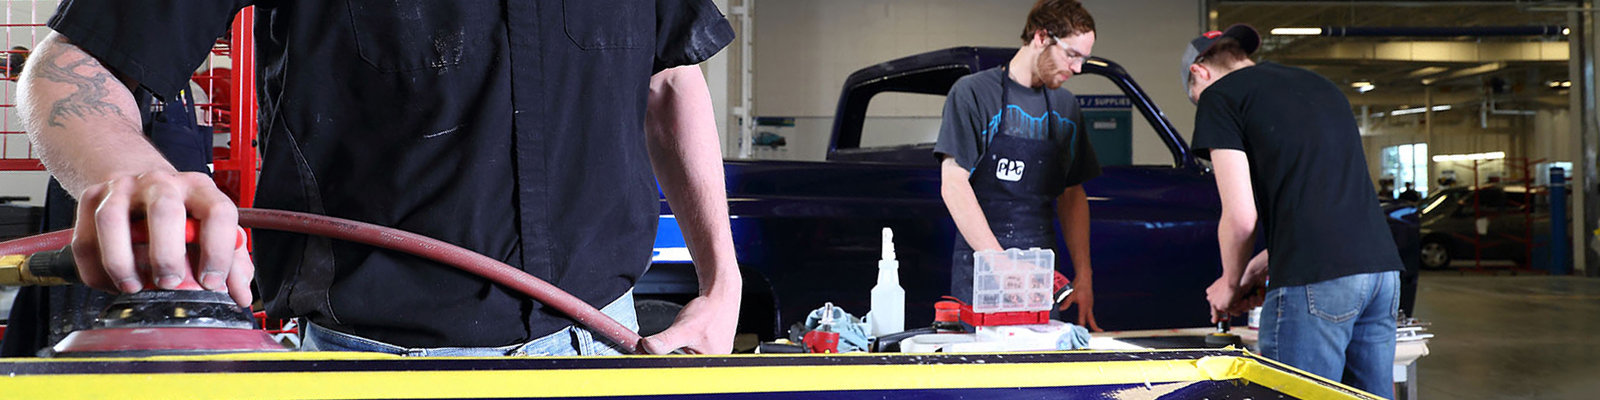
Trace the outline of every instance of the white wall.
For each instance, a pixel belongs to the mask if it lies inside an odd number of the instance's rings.
[[[735,118],[731,118],[733,109],[739,101],[734,86],[738,85],[736,65],[730,58],[738,56],[735,50],[740,45],[736,38],[727,48],[700,65],[705,75],[712,101],[713,109],[717,114],[717,125],[722,152],[725,156],[731,154],[730,145],[736,146],[735,138],[739,135],[739,127]],[[743,34],[739,31],[738,17],[730,14],[730,0],[712,0],[717,7],[728,19],[734,28],[737,36]]]
[[[1555,110],[1540,110],[1533,118],[1534,129],[1530,138],[1527,151],[1529,159],[1546,159],[1552,161],[1559,161],[1572,162],[1571,155],[1573,146],[1579,146],[1578,138],[1571,134],[1572,123],[1569,109],[1559,109]]]
[[[15,203],[36,206],[43,206],[49,177],[48,173],[41,171],[5,171],[0,173],[0,196],[22,196],[29,197],[29,201]]]
[[[757,0],[754,34],[755,113],[759,116],[796,117],[796,126],[788,135],[786,159],[823,160],[831,131],[833,114],[844,79],[855,70],[896,58],[955,46],[1020,46],[1024,18],[1035,0]],[[1181,0],[1084,0],[1086,6],[1097,20],[1097,42],[1092,53],[1123,64],[1187,136],[1192,126],[1193,109],[1178,86],[1176,65],[1182,45],[1199,33],[1199,10],[1196,2]],[[943,99],[930,96],[920,99],[872,104],[871,120],[883,119],[882,125],[914,127],[902,136],[936,135],[925,127],[937,127]],[[1165,146],[1143,122],[1135,124],[1134,159],[1136,163],[1171,163]],[[1100,78],[1078,78],[1068,84],[1078,94],[1119,94],[1115,87]],[[885,138],[892,143],[903,138]]]

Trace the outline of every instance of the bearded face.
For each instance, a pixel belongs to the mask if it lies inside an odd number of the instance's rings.
[[[1084,60],[1089,57],[1095,40],[1095,35],[1092,31],[1063,38],[1050,38],[1054,43],[1046,47],[1036,60],[1034,74],[1038,82],[1051,89],[1059,89],[1067,79],[1081,72]]]

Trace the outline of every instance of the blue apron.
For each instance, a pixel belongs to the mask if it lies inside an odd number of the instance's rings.
[[[1053,109],[1048,91],[1045,92],[1045,124],[1048,136],[1043,140],[1006,135],[1009,71],[1002,67],[1001,119],[996,130],[989,135],[990,140],[969,178],[976,198],[989,226],[1002,248],[1030,248],[1055,249],[1057,234],[1053,202],[1066,188],[1060,151],[1055,140],[1055,122],[1050,120]],[[970,303],[973,286],[973,250],[965,238],[957,232],[953,253],[951,295]]]

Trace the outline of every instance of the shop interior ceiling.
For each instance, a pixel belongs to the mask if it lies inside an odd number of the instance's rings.
[[[1265,41],[1258,55],[1263,59],[1312,69],[1342,86],[1349,95],[1353,107],[1369,106],[1372,113],[1423,105],[1427,86],[1433,87],[1434,104],[1453,104],[1477,110],[1490,95],[1497,101],[1496,109],[1566,108],[1570,98],[1560,82],[1569,81],[1567,37],[1563,35],[1529,36],[1341,37],[1272,35],[1270,29],[1286,27],[1423,27],[1444,28],[1500,26],[1568,25],[1568,13],[1541,10],[1577,7],[1570,1],[1225,1],[1211,1],[1215,26],[1221,28],[1237,23],[1248,23],[1260,29]],[[1374,87],[1363,94],[1354,86],[1361,82],[1370,82]]]

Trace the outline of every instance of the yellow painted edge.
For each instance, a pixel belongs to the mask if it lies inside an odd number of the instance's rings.
[[[0,392],[26,399],[292,399],[430,398],[567,397],[866,390],[1046,387],[1207,381],[1210,377],[1190,359],[1098,362],[1002,364],[829,366],[488,371],[343,372],[132,374],[101,374],[0,377]]]
[[[1353,397],[1340,389],[1355,393],[1368,399],[1380,399],[1379,397],[1341,383],[1300,370],[1289,365],[1259,356],[1254,356],[1234,361],[1233,369],[1239,377],[1256,384],[1302,399],[1349,399]],[[1288,371],[1299,372],[1298,376]],[[1204,359],[1200,362],[1204,364]]]

